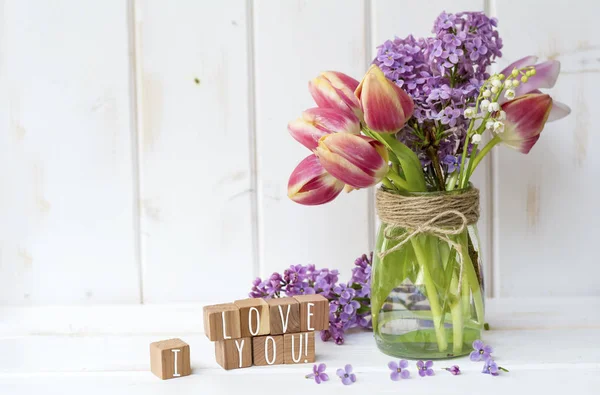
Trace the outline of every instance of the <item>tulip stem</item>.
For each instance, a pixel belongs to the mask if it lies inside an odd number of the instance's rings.
[[[388,189],[397,190],[397,189],[387,177],[384,177],[382,180],[382,182]]]
[[[410,190],[410,187],[407,181],[405,180],[390,167],[390,168],[386,176],[389,179],[393,182],[395,186],[404,190]]]
[[[478,165],[488,152],[496,145],[502,140],[496,135],[488,142],[480,152],[476,155],[474,159],[470,160],[469,163],[466,175],[466,178],[464,182],[463,187],[467,184],[472,174]]]

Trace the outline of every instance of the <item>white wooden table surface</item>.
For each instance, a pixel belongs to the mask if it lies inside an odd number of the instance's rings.
[[[202,333],[201,305],[157,306],[9,308],[0,308],[0,395],[38,394],[85,394],[138,395],[194,393],[198,394],[263,393],[330,393],[338,390],[342,393],[380,393],[404,391],[411,394],[505,394],[511,391],[524,394],[528,392],[544,394],[600,394],[600,299],[533,299],[488,300],[487,317],[492,329],[484,333],[484,341],[494,346],[496,362],[511,371],[496,377],[480,374],[482,363],[471,363],[467,358],[435,362],[436,376],[419,378],[411,361],[413,377],[407,381],[391,382],[386,364],[392,359],[376,349],[371,333],[362,332],[349,335],[345,345],[339,346],[317,340],[317,361],[327,363],[331,381],[320,385],[304,378],[313,365],[256,367],[230,371],[222,370],[214,360],[214,347]],[[161,381],[149,372],[149,342],[178,336],[190,344],[193,374],[184,378]],[[345,388],[335,376],[335,369],[351,362],[357,375],[357,383]],[[456,377],[438,368],[459,364],[463,374]]]

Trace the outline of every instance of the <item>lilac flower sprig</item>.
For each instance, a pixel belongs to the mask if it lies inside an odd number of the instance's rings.
[[[305,294],[320,294],[330,300],[329,329],[321,332],[322,341],[332,340],[339,345],[344,344],[344,334],[346,330],[357,327],[368,329],[372,329],[370,306],[372,253],[368,255],[364,254],[356,259],[351,278],[347,283],[339,283],[339,271],[325,268],[319,270],[313,265],[292,265],[282,273],[274,273],[263,281],[260,277],[253,281],[250,297],[266,299],[285,296],[293,296]]]
[[[397,38],[384,42],[379,48],[373,63],[379,66],[385,75],[408,93],[415,105],[413,117],[398,134],[397,138],[414,151],[420,159],[429,183],[441,190],[445,189],[446,180],[453,173],[460,171],[459,164],[465,166],[460,154],[472,144],[466,138],[470,120],[464,113],[478,98],[481,87],[490,76],[485,69],[501,56],[502,42],[496,29],[498,21],[480,12],[465,12],[450,14],[443,12],[435,21],[433,29],[434,37],[416,38],[411,35],[403,39]]]

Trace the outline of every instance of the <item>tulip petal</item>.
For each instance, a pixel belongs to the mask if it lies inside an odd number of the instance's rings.
[[[303,118],[307,121],[314,123],[317,127],[322,129],[340,133],[360,134],[361,130],[359,119],[353,114],[336,109],[326,108],[321,108],[317,107],[306,110],[303,114]]]
[[[538,89],[548,89],[554,87],[560,72],[560,62],[555,60],[548,60],[548,61],[535,65],[536,74],[529,77],[527,83],[522,83],[514,90],[517,97],[531,92]]]
[[[506,118],[504,121],[504,132],[496,134],[502,141],[506,145],[523,153],[528,153],[537,141],[548,119],[552,106],[552,100],[550,96],[546,94],[529,94],[519,97],[503,105],[502,109],[506,114]]]
[[[313,150],[317,147],[319,139],[325,135],[337,132],[356,134],[360,134],[360,122],[355,115],[335,109],[327,108],[312,108],[303,112],[302,116],[296,120],[292,121],[288,124],[288,129],[293,138],[311,150]]]
[[[528,154],[540,137],[539,133],[538,135],[532,137],[524,140],[503,140],[503,144],[520,152],[524,154]]]
[[[527,56],[520,59],[514,62],[509,65],[503,70],[502,69],[501,74],[503,74],[507,76],[511,74],[513,69],[516,68],[520,69],[528,66],[532,66],[537,62],[538,58],[539,57],[535,56],[531,55],[532,56]]]
[[[355,188],[365,188],[374,185],[378,182],[386,175],[388,170],[387,153],[385,158],[380,155],[379,142],[364,136],[359,136],[348,134],[334,134],[322,138],[316,151],[316,153],[323,167],[334,177]]]
[[[561,102],[555,101],[553,101],[553,104],[552,109],[549,115],[547,122],[552,122],[563,118],[567,116],[571,113],[571,108],[565,104]]]
[[[376,65],[372,65],[356,90],[355,95],[359,98],[364,115],[364,120],[367,126],[373,131],[379,133],[395,133],[403,127],[406,122],[412,115],[414,108],[414,103],[407,93],[391,81],[387,79],[381,70]]]
[[[333,71],[322,72],[318,77],[309,82],[309,90],[313,98],[319,107],[330,108],[337,108],[343,111],[349,111],[354,114],[359,118],[362,118],[362,112],[358,100],[353,93],[358,85],[358,81],[342,73]]]
[[[326,172],[315,155],[310,155],[298,164],[291,175],[288,184],[288,197],[295,202],[304,205],[318,205],[328,203],[340,194],[344,187],[344,183],[336,179],[331,175]]]

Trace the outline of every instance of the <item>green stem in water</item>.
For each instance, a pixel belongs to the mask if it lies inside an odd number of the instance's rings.
[[[425,286],[428,300],[430,305],[434,326],[439,351],[443,352],[448,348],[444,325],[444,316],[440,304],[436,287],[431,276],[426,255],[420,242],[420,238],[418,235],[410,240],[414,250],[417,260],[421,266],[423,271],[423,279]]]
[[[468,253],[468,249],[464,249],[462,254],[463,264],[463,276],[465,276],[470,287],[474,301],[478,323],[482,328],[484,321],[484,315],[483,296],[481,292],[481,289],[477,275],[474,268],[474,264],[471,259]],[[462,234],[458,236],[460,239],[459,241],[462,246],[467,246],[469,234],[466,229]]]
[[[460,295],[458,295],[458,280],[453,270],[453,274],[451,282],[451,294],[455,295],[456,299],[450,306],[451,315],[452,319],[453,335],[453,352],[458,355],[458,354],[462,353],[463,343],[464,343],[463,334],[464,321],[463,320],[463,304],[461,300]],[[453,265],[453,262],[448,263]]]

